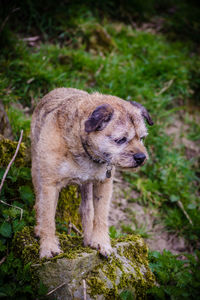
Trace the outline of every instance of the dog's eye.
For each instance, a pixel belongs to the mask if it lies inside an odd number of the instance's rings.
[[[100,124],[96,129],[96,131],[100,131],[102,127]]]
[[[120,145],[126,142],[128,140],[126,139],[128,138],[124,137],[120,139],[116,139],[115,142],[119,145]]]

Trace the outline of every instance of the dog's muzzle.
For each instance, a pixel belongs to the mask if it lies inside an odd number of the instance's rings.
[[[134,153],[133,157],[137,165],[138,166],[139,166],[143,163],[146,158],[146,155],[144,153],[140,152],[135,154]]]

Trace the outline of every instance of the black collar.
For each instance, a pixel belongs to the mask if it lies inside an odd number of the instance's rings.
[[[95,163],[102,164],[106,163],[106,161],[101,160],[103,159],[99,159],[92,157],[92,156],[88,151],[87,146],[87,142],[84,142],[82,139],[82,145],[86,153],[91,160]]]

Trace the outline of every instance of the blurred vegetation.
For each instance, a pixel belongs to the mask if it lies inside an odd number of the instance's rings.
[[[116,95],[126,100],[136,100],[147,107],[155,123],[149,130],[149,135],[145,142],[150,154],[150,161],[137,173],[124,173],[124,177],[140,195],[137,201],[146,206],[152,206],[158,209],[167,229],[183,237],[194,250],[199,249],[200,223],[199,181],[200,175],[199,158],[198,154],[188,156],[185,146],[177,142],[172,135],[166,134],[166,128],[174,123],[174,119],[178,116],[182,122],[188,124],[185,134],[189,141],[198,143],[200,138],[200,129],[198,121],[187,117],[189,113],[200,110],[200,61],[198,44],[200,40],[200,9],[198,1],[161,1],[149,0],[144,2],[138,0],[126,1],[63,1],[59,3],[50,0],[38,1],[5,1],[1,1],[0,17],[0,96],[11,124],[15,141],[20,136],[20,129],[24,129],[24,144],[30,149],[29,135],[31,114],[40,97],[55,87],[72,87],[90,91],[97,90],[103,93]],[[2,257],[0,275],[0,296],[18,299],[36,298],[36,292],[31,288],[29,273],[30,266],[24,266],[20,260],[15,258],[11,245],[14,234],[27,225],[34,225],[34,195],[31,181],[30,161],[19,166],[16,161],[9,172],[1,194],[1,200],[15,207],[0,204],[0,251]],[[153,299],[167,299],[196,298],[199,263],[197,259],[200,255],[189,256],[187,262],[181,262],[174,256],[168,253],[158,254],[152,253],[150,257],[152,268],[160,285],[147,296]],[[6,165],[0,164],[0,180],[2,179]],[[113,226],[110,231],[113,238],[119,235]],[[173,278],[167,278],[174,267],[177,271]],[[46,290],[42,287],[38,291],[38,298]],[[122,232],[131,232],[131,227],[122,228]],[[16,206],[23,209],[23,218],[20,220],[20,210]],[[58,229],[62,231],[63,227],[58,219]],[[123,299],[130,296],[128,292],[121,295]]]
[[[184,260],[180,259],[180,255],[174,255],[168,251],[164,250],[162,254],[156,251],[151,252],[149,255],[150,262],[150,266],[155,275],[156,275],[158,286],[154,286],[149,292],[149,298],[152,299],[199,299],[199,294],[200,284],[198,279],[200,275],[200,252],[198,251],[195,253],[197,257],[187,254],[186,255]]]

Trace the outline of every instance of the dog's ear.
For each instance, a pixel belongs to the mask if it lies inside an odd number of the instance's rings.
[[[152,126],[154,123],[149,114],[146,108],[139,103],[134,101],[129,101],[132,105],[140,109],[141,110],[141,114],[146,120],[149,125]]]
[[[114,110],[109,104],[105,104],[98,106],[92,113],[87,120],[85,123],[85,131],[89,133],[93,131],[100,131],[104,129],[113,116]]]

